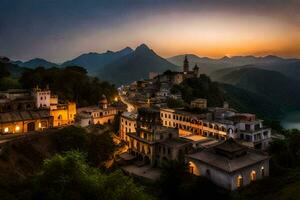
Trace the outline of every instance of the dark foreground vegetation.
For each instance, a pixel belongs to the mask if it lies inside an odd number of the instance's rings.
[[[42,135],[35,136],[8,144],[2,148],[0,159],[1,170],[0,175],[1,176],[0,183],[1,187],[0,192],[1,199],[13,200],[30,199],[60,200],[75,199],[108,199],[148,199],[148,195],[144,193],[141,187],[135,185],[131,179],[124,175],[121,171],[115,170],[108,173],[105,163],[112,158],[115,151],[118,147],[113,141],[112,136],[110,131],[105,129],[96,131],[88,132],[84,129],[71,126],[58,131],[46,133]]]
[[[24,88],[33,88],[37,86],[44,88],[49,87],[53,93],[58,95],[60,99],[65,100],[73,100],[80,106],[95,105],[104,93],[111,101],[117,93],[117,92],[114,86],[107,82],[102,82],[98,80],[100,79],[89,77],[85,68],[73,66],[62,68],[57,68],[55,67],[47,69],[40,67],[33,69],[28,69],[21,75],[20,82]]]
[[[41,134],[37,137],[8,144],[2,148],[0,156],[0,191],[1,199],[9,200],[34,199],[76,200],[86,199],[90,200],[97,199],[119,199],[123,200],[138,199],[199,199],[206,198],[219,200],[271,200],[276,199],[283,200],[288,199],[295,200],[299,199],[300,179],[300,131],[292,130],[283,132],[286,138],[282,140],[275,140],[269,150],[271,158],[270,177],[256,182],[235,192],[230,192],[218,187],[203,177],[195,177],[187,172],[187,165],[182,159],[165,163],[162,168],[162,177],[155,183],[130,178],[124,175],[115,164],[108,168],[106,163],[113,158],[114,154],[119,147],[113,141],[111,133],[108,129],[89,129],[88,133],[85,129],[71,126],[52,133]]]

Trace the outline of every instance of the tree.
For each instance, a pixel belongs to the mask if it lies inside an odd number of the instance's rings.
[[[71,151],[61,155],[57,155],[45,161],[42,170],[40,174],[34,177],[32,195],[31,199],[58,200],[79,200],[83,199],[90,200],[139,200],[150,199],[149,196],[144,193],[142,188],[134,184],[132,180],[124,175],[119,171],[107,175],[101,173],[98,169],[90,167],[86,162],[84,154],[77,151]]]
[[[6,77],[10,76],[10,72],[9,71],[4,63],[0,62],[0,79]]]
[[[64,128],[57,131],[57,132],[52,135],[52,140],[54,143],[58,151],[61,152],[73,150],[77,150],[86,151],[88,144],[88,136],[86,131],[82,128],[73,126],[69,126],[69,127]]]

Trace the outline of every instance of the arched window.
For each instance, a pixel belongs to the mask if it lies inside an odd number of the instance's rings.
[[[256,171],[252,170],[250,174],[251,181],[255,181],[256,179]]]
[[[243,186],[243,178],[240,174],[237,178],[237,186],[238,188]]]

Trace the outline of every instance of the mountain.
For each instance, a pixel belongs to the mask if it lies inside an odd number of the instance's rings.
[[[39,58],[36,58],[32,59],[28,61],[24,62],[20,61],[16,61],[12,63],[20,66],[23,67],[32,68],[43,67],[47,68],[54,67],[58,67],[59,65],[55,63],[47,61],[47,60]]]
[[[195,55],[191,54],[187,54],[187,56],[191,64],[191,65],[198,64],[199,69],[200,73],[210,74],[217,70],[235,67],[252,65],[257,68],[267,69],[280,72],[292,78],[300,80],[299,76],[300,74],[300,59],[287,59],[281,58],[277,56],[270,55],[262,57],[257,57],[249,55],[250,56],[243,56],[225,57],[218,59],[213,59],[205,57],[199,57]],[[181,66],[185,55],[176,55],[178,56],[171,57],[166,59],[176,65]]]
[[[101,69],[106,65],[123,57],[133,52],[133,50],[129,47],[127,47],[117,52],[109,51],[100,54],[98,53],[91,53],[83,54],[69,61],[64,62],[61,66],[69,66],[74,65],[83,67],[87,69],[90,74],[94,74]]]
[[[179,70],[179,67],[169,62],[163,58],[159,56],[144,43],[136,48],[133,52],[105,66],[97,72],[100,79],[111,81],[117,85],[126,84],[130,83],[137,80],[148,78],[150,72],[163,72],[167,70]]]
[[[300,104],[299,106],[300,98],[300,81],[296,81],[277,71],[272,71],[263,69],[255,68],[250,65],[246,66],[219,70],[211,74],[213,80],[228,84],[246,90],[264,97],[270,101],[274,103],[283,110],[300,109]]]

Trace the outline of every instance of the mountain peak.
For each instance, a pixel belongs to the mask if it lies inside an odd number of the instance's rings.
[[[142,51],[146,50],[149,51],[150,49],[147,45],[143,43],[144,44],[139,45],[136,49],[136,51],[144,50]]]

